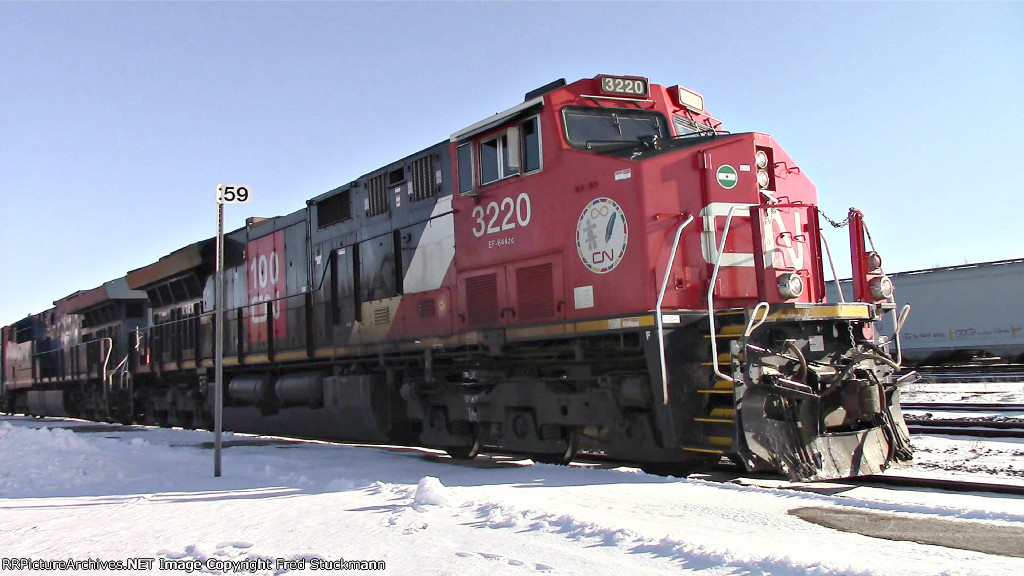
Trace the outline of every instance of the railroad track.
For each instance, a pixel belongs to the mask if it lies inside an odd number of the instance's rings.
[[[710,472],[694,474],[694,478],[721,483],[730,483],[748,486],[817,493],[842,494],[842,488],[836,491],[835,486],[852,488],[857,487],[890,487],[894,488],[940,490],[959,493],[982,493],[1024,496],[1024,485],[921,477],[903,476],[897,474],[882,474],[819,482],[790,483],[780,482],[780,476],[744,472],[733,466],[723,463]]]
[[[929,384],[970,383],[1024,382],[1024,366],[1018,364],[978,365],[969,365],[934,367],[920,367],[915,370],[919,376],[917,383]]]
[[[864,486],[880,485],[919,489],[932,489],[963,493],[964,492],[978,492],[1024,496],[1024,485],[1002,484],[970,481],[883,475],[873,475],[849,480],[852,483]]]
[[[930,489],[964,493],[986,493],[1024,496],[1024,485],[1010,485],[985,482],[911,477],[883,474],[827,482],[831,484],[847,484],[851,486],[888,486],[897,488]],[[780,486],[775,482],[782,479],[778,476],[766,476],[742,471],[733,463],[724,460],[708,472],[697,474],[699,478],[716,482],[814,492],[818,492],[814,482]],[[452,460],[436,451],[406,447],[396,447],[367,444],[337,444],[415,453],[416,457],[458,466],[478,468],[493,468],[524,465],[519,461],[508,461],[512,458],[525,458],[517,454],[488,454],[469,461]],[[129,427],[102,423],[98,424],[68,428],[76,432],[143,431],[146,427]],[[254,437],[240,440],[234,445],[264,445],[282,443],[300,443],[306,441],[297,439]],[[615,467],[623,464],[598,455],[581,454],[574,462],[595,464],[602,467]],[[1012,424],[1018,427],[1024,427],[1024,422],[1003,422],[997,424]],[[759,483],[757,479],[774,481],[772,486]],[[934,428],[924,426],[928,433],[935,434]],[[970,421],[952,421],[969,424],[978,424]],[[967,427],[961,426],[954,429],[971,430]],[[685,478],[688,474],[682,473],[678,477]],[[67,421],[55,417],[53,421]],[[998,430],[1005,436],[1006,429]],[[335,442],[321,442],[329,445]],[[967,434],[975,435],[973,430]],[[199,447],[208,447],[200,443]]]
[[[940,419],[918,419],[905,417],[909,431],[913,434],[945,435],[996,438],[1024,438],[1024,421],[1016,420],[962,420]]]
[[[984,403],[955,403],[933,402],[906,402],[901,404],[902,410],[937,410],[963,412],[990,412],[994,411],[1009,412],[1019,411],[1024,413],[1024,404]]]

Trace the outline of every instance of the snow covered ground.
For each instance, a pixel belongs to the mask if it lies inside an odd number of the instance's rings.
[[[913,468],[899,472],[904,475],[974,479],[1024,485],[1024,443],[1019,440],[984,440],[966,437],[915,436],[914,441],[915,463]],[[1005,404],[1024,405],[1024,382],[952,382],[943,384],[927,383],[912,384],[903,389],[902,402],[927,402]],[[1024,414],[1019,410],[997,410],[965,413],[948,410],[906,410],[908,417],[929,414],[936,419],[1000,419],[1023,420]]]
[[[455,463],[435,451],[262,439],[241,435],[225,435],[224,477],[212,478],[211,433],[155,428],[106,426],[77,421],[0,416],[0,574],[122,573],[96,563],[61,572],[59,564],[26,565],[7,559],[127,561],[132,558],[153,559],[149,573],[215,573],[306,574],[384,567],[371,573],[438,576],[511,574],[590,575],[632,574],[771,575],[1024,575],[1024,559],[842,532],[807,522],[788,511],[810,507],[874,512],[906,518],[947,520],[952,531],[968,523],[983,529],[1024,528],[1024,497],[969,495],[818,484],[813,492],[651,476],[630,468],[543,465],[506,457],[481,457],[470,463]],[[1018,480],[1024,443],[914,437],[918,455],[913,474],[951,473],[987,481]]]

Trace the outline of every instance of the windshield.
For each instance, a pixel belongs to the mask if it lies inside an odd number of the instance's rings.
[[[673,117],[677,135],[681,136],[698,133],[704,133],[709,130],[709,126],[703,126],[690,119],[677,115]]]
[[[657,113],[640,110],[605,108],[565,108],[563,112],[568,142],[575,147],[586,148],[590,144],[625,143],[636,144],[644,137],[655,136],[664,139],[667,135],[664,118]]]

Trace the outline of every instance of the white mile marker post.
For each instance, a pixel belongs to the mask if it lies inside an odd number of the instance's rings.
[[[221,477],[222,422],[223,402],[223,359],[224,333],[223,329],[225,300],[223,277],[224,259],[223,210],[224,203],[247,203],[251,197],[248,185],[229,185],[217,184],[217,232],[215,280],[215,351],[214,422],[215,434],[214,451],[215,455],[214,466],[214,477]]]

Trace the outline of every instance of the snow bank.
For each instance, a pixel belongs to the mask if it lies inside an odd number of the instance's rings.
[[[109,491],[114,486],[128,486],[148,491],[168,487],[174,478],[168,475],[169,471],[197,470],[208,462],[199,452],[176,449],[166,446],[153,445],[141,438],[123,439],[107,438],[91,432],[75,432],[68,428],[38,428],[15,426],[4,420],[0,425],[0,497],[49,496],[67,496],[93,494]]]
[[[0,496],[18,495],[28,493],[51,493],[98,483],[121,481],[124,477],[124,469],[115,462],[106,462],[103,456],[93,445],[67,429],[38,429],[14,427],[8,422],[1,422],[0,430]]]
[[[437,477],[428,476],[421,479],[418,483],[414,497],[415,504],[420,505],[429,505],[446,506],[450,504],[451,498],[447,489]]]

